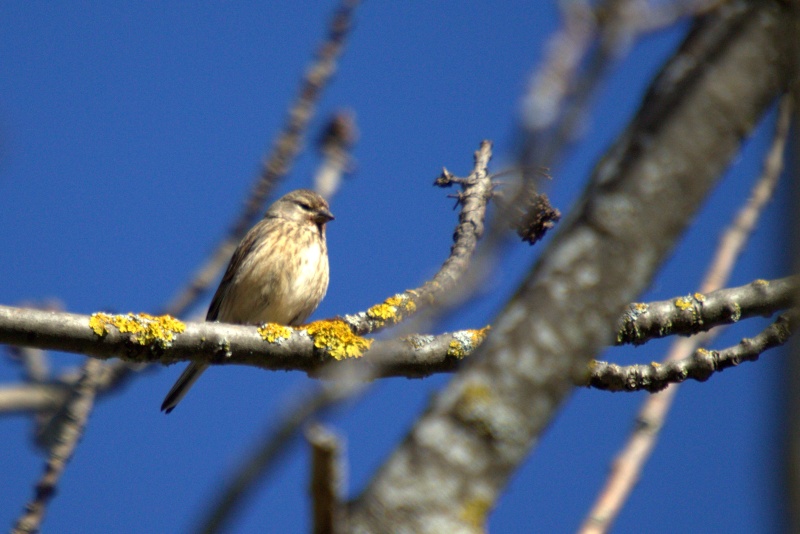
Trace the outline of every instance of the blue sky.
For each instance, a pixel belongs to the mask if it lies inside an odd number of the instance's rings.
[[[21,2],[0,4],[0,207],[0,304],[58,299],[68,311],[154,312],[171,297],[226,232],[258,172],[262,155],[274,139],[335,2],[221,3]],[[551,2],[366,3],[360,9],[337,75],[323,97],[311,136],[337,108],[353,109],[361,136],[354,151],[355,171],[331,206],[337,218],[328,228],[332,283],[315,319],[358,311],[430,278],[447,255],[456,216],[446,192],[430,185],[443,166],[460,175],[470,171],[472,153],[484,137],[495,141],[494,170],[512,160],[519,98],[559,20]],[[176,532],[188,530],[225,475],[249,451],[286,404],[310,384],[305,375],[229,367],[210,370],[175,412],[166,418],[157,408],[182,366],[151,370],[99,405],[46,517],[44,532]],[[759,362],[728,371],[704,383],[683,386],[654,455],[617,524],[616,532],[671,532],[687,531],[764,532],[778,529],[781,355],[769,352]],[[570,532],[579,525],[628,431],[643,394],[614,394],[580,389],[570,399],[499,503],[488,525],[495,532]],[[682,38],[685,25],[644,38],[610,74],[593,101],[582,139],[553,170],[549,193],[555,205],[567,213],[595,163],[634,112],[649,79]],[[325,419],[347,439],[350,492],[358,492],[448,376],[419,380],[387,379]],[[771,134],[774,113],[768,114],[644,299],[662,299],[694,291],[731,211],[745,199]],[[300,441],[234,526],[236,532],[307,532],[307,449]],[[19,514],[41,472],[43,459],[30,445],[31,421],[17,415],[0,420],[3,437],[0,524],[10,524]],[[487,325],[543,248],[520,245],[513,249],[481,299],[449,319],[441,330]],[[786,190],[772,205],[735,273],[731,285],[785,275],[780,223]],[[667,345],[663,341],[635,349],[612,349],[603,358],[625,363],[658,361]],[[308,186],[318,158],[313,151],[305,151],[279,191]],[[766,323],[749,321],[727,332],[714,346],[723,347],[755,333]],[[0,363],[1,382],[19,381],[19,368],[5,358]],[[52,354],[52,366],[64,369],[81,361],[76,355]]]

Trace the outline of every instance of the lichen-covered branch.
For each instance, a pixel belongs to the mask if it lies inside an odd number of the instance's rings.
[[[492,332],[477,357],[471,358],[442,393],[433,398],[425,413],[351,507],[349,530],[356,532],[410,531],[419,532],[483,532],[487,515],[514,471],[518,468],[590,362],[603,347],[612,342],[615,324],[624,307],[645,289],[740,146],[742,140],[774,100],[796,78],[799,55],[797,50],[798,18],[795,9],[786,3],[731,0],[703,19],[668,63],[646,97],[636,118],[599,165],[576,210],[560,226],[533,270],[492,326]]]
[[[30,347],[80,353],[100,358],[118,357],[129,363],[169,363],[188,360],[199,360],[222,364],[254,365],[267,369],[298,370],[318,376],[326,376],[325,362],[368,356],[357,362],[370,377],[423,377],[444,372],[452,372],[483,343],[490,328],[465,330],[437,335],[413,334],[405,337],[376,341],[357,336],[341,321],[321,321],[297,328],[267,325],[258,330],[253,327],[177,321],[170,317],[156,317],[145,314],[109,315],[100,313],[90,316],[0,306],[0,342]],[[791,306],[800,286],[800,275],[774,280],[757,280],[744,286],[655,302],[630,304],[618,324],[617,343],[643,343],[650,339],[676,334],[689,335],[755,316],[767,316]],[[65,383],[0,386],[0,411],[45,410],[64,395],[58,393]]]
[[[670,387],[645,398],[639,411],[629,438],[612,463],[608,478],[579,530],[580,534],[602,534],[609,530],[640,477],[644,465],[651,455],[680,386],[677,382]],[[776,187],[783,165],[783,157],[794,105],[790,94],[784,94],[779,104],[772,145],[766,155],[762,174],[756,182],[749,197],[721,236],[712,261],[701,283],[700,292],[710,293],[723,287],[727,282],[735,265]],[[690,338],[679,338],[672,343],[665,360],[667,364],[687,360],[701,348],[707,346],[723,327],[702,333]]]
[[[326,364],[339,360],[341,365],[357,365],[365,367],[363,376],[396,376],[419,377],[454,370],[462,359],[474,351],[484,339],[488,329],[466,330],[435,336],[416,335],[384,341],[375,341],[353,334],[348,325],[340,320],[324,320],[296,327],[267,324],[260,327],[203,322],[182,322],[169,316],[153,316],[146,314],[113,315],[97,313],[90,316],[59,312],[0,306],[0,343],[79,353],[101,359],[118,358],[130,363],[156,363],[169,364],[181,361],[200,361],[215,364],[249,365],[272,370],[299,370],[314,374],[325,373]],[[377,358],[369,358],[370,353],[377,354]]]
[[[492,195],[492,182],[487,167],[492,154],[490,141],[484,140],[475,154],[475,164],[472,172],[467,178],[458,178],[445,169],[434,184],[445,188],[455,184],[461,186],[461,191],[455,194],[460,206],[459,221],[453,236],[454,241],[449,256],[435,276],[418,289],[409,290],[393,296],[363,312],[344,316],[343,320],[360,336],[380,329],[395,325],[434,302],[441,296],[452,290],[469,266],[471,257],[483,232],[487,204]]]
[[[591,364],[590,377],[587,386],[608,391],[636,391],[645,390],[651,392],[659,391],[674,383],[679,383],[689,379],[704,381],[716,373],[746,361],[756,361],[763,352],[784,344],[796,330],[800,316],[798,308],[781,315],[766,329],[753,338],[745,338],[738,345],[721,350],[698,349],[691,357],[677,361],[670,361],[663,364],[636,365],[622,366],[602,361],[596,361]]]
[[[629,344],[640,345],[652,339],[675,335],[692,335],[722,325],[732,324],[744,319],[757,316],[769,316],[779,310],[790,307],[797,300],[800,289],[800,274],[772,281],[758,280],[740,287],[718,290],[707,294],[697,293],[662,301],[630,304],[622,317],[617,332],[616,345]]]

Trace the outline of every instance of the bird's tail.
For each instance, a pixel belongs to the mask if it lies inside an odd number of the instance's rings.
[[[180,376],[166,396],[160,409],[168,414],[173,410],[186,394],[191,387],[208,367],[208,364],[196,363],[191,363]]]

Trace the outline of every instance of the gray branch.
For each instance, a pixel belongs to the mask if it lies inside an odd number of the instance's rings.
[[[596,354],[613,340],[614,326],[624,307],[645,289],[748,134],[770,104],[797,77],[799,17],[788,3],[732,0],[698,23],[652,86],[636,118],[599,165],[577,210],[562,224],[537,265],[498,318],[483,348],[433,401],[418,422],[351,507],[350,527],[353,532],[483,532],[487,515],[512,474],[517,469]]]
[[[269,333],[262,334],[257,327],[204,322],[178,322],[168,316],[126,315],[108,316],[115,324],[107,324],[101,336],[90,326],[93,316],[4,306],[0,305],[0,343],[82,354],[100,359],[118,358],[126,362],[171,364],[176,362],[197,361],[222,365],[247,365],[270,370],[299,370],[315,375],[326,372],[326,365],[340,358],[337,373],[347,364],[371,367],[358,374],[362,376],[383,377],[395,376],[420,377],[454,370],[462,359],[472,353],[483,340],[488,329],[466,330],[434,336],[416,335],[383,341],[372,341],[352,334],[347,326],[339,320],[322,321],[295,328],[277,326],[271,339]],[[142,332],[120,332],[124,330],[137,329],[140,325]],[[369,359],[369,353],[380,354],[379,358]],[[169,330],[170,326],[181,325],[180,330]]]
[[[617,332],[616,345],[629,344],[640,345],[652,339],[675,335],[691,335],[706,331],[718,326],[732,324],[744,319],[759,316],[767,317],[779,310],[790,307],[796,301],[800,287],[800,274],[772,281],[758,280],[743,286],[715,291],[705,295],[697,293],[662,301],[630,304],[622,317]]]
[[[418,289],[406,291],[394,296],[364,312],[348,315],[343,318],[356,334],[362,335],[397,324],[414,314],[429,306],[439,298],[453,290],[458,282],[467,270],[478,241],[483,234],[487,205],[492,195],[492,182],[487,167],[492,155],[492,145],[490,141],[484,140],[474,155],[474,167],[472,172],[467,178],[458,178],[445,169],[434,184],[443,187],[449,187],[457,183],[462,189],[455,195],[461,207],[458,224],[454,232],[450,254],[434,277]]]
[[[769,349],[781,346],[795,333],[800,319],[800,310],[794,309],[782,315],[773,323],[754,338],[745,338],[738,344],[720,351],[699,349],[689,358],[660,364],[621,366],[602,361],[592,362],[588,387],[610,391],[642,391],[657,392],[674,383],[679,383],[689,379],[700,381],[708,380],[712,375],[746,361],[756,361],[762,353]]]
[[[437,335],[415,334],[400,338],[376,341],[362,352],[364,358],[351,358],[332,367],[324,365],[332,361],[331,351],[315,346],[314,339],[303,329],[287,329],[288,337],[266,342],[254,327],[201,322],[187,323],[185,331],[172,333],[173,339],[168,341],[154,337],[148,340],[129,334],[120,333],[118,328],[109,325],[107,334],[100,336],[89,327],[91,316],[52,311],[0,306],[0,342],[31,348],[75,352],[103,359],[117,357],[128,363],[171,363],[190,360],[221,364],[249,365],[272,370],[299,370],[317,376],[340,372],[345,365],[362,365],[361,376],[422,378],[437,373],[456,371],[462,360],[476,352],[490,329],[465,330]],[[617,343],[641,343],[654,338],[677,334],[688,335],[755,316],[768,316],[791,305],[800,287],[800,275],[770,281],[758,280],[744,286],[648,303],[629,304],[628,309],[618,321]],[[0,412],[29,411],[47,411],[64,401],[68,386],[74,384],[74,377],[67,382],[57,381],[39,384],[13,385],[0,388]],[[343,342],[366,347],[367,340],[347,334]],[[126,321],[158,321],[120,315]],[[335,320],[317,324],[337,325]]]
[[[343,519],[342,495],[344,472],[344,467],[341,438],[319,424],[315,424],[306,430],[306,437],[311,449],[311,469],[310,492],[312,500],[313,515],[313,534],[336,534],[344,532]]]
[[[50,450],[43,474],[35,487],[34,498],[27,504],[23,513],[12,529],[13,534],[27,534],[39,532],[48,505],[55,493],[58,482],[72,456],[93,408],[96,389],[96,381],[100,379],[104,370],[102,363],[96,360],[87,360],[84,366],[84,373],[70,392],[69,400],[64,404],[65,417],[58,418],[64,422],[56,440]]]

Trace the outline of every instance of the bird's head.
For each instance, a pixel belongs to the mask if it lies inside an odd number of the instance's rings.
[[[301,224],[314,224],[322,231],[326,223],[334,219],[327,202],[322,196],[308,189],[300,189],[288,193],[273,203],[267,212],[266,216],[279,217],[288,219]]]

